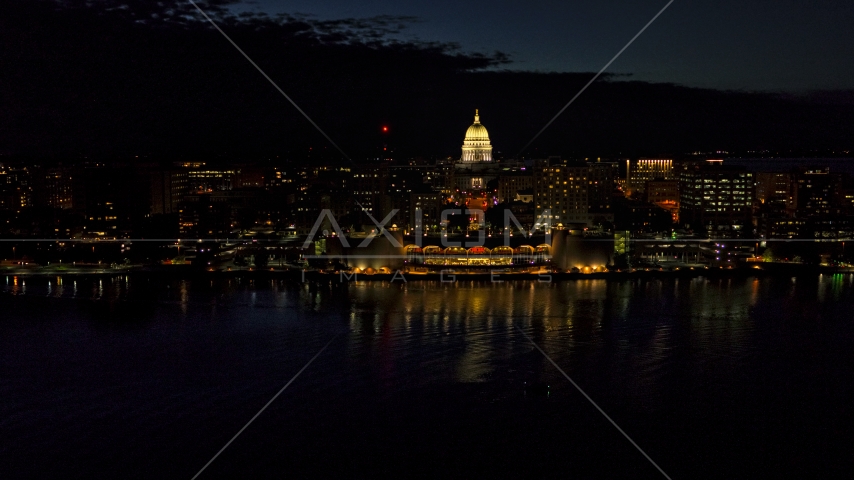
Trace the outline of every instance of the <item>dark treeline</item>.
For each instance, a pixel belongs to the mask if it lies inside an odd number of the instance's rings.
[[[99,155],[212,156],[281,155],[295,158],[334,150],[219,33],[206,24],[191,5],[185,2],[8,0],[0,13],[0,99],[0,154],[95,156]],[[510,65],[507,55],[468,53],[451,44],[397,41],[393,35],[414,19],[385,17],[327,22],[295,17],[231,16],[221,1],[207,6],[229,35],[355,160],[373,156],[386,144],[399,156],[455,156],[475,108],[479,108],[499,156],[513,156],[591,77],[593,73],[536,73],[501,70]],[[800,96],[721,91],[630,81],[630,77],[605,76],[580,97],[527,152],[531,155],[562,154],[640,155],[704,150],[850,148],[854,121],[854,102],[839,101],[851,92],[827,92]],[[383,124],[391,129],[385,137],[379,132]]]

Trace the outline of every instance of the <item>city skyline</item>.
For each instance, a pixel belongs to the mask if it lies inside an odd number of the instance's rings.
[[[854,342],[854,63],[849,53],[854,4],[683,0],[464,3],[319,0],[6,0],[0,8],[0,366],[0,478],[9,478],[425,478],[834,478],[851,473]]]

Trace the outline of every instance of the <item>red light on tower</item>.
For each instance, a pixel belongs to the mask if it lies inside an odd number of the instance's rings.
[[[383,132],[388,132],[388,128],[387,126],[383,126],[382,129]]]

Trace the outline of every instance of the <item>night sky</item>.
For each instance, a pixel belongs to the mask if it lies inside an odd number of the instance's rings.
[[[761,90],[854,89],[854,62],[851,57],[851,43],[854,38],[854,3],[835,0],[796,1],[788,0],[676,0],[612,67],[610,71],[631,74],[636,79],[711,88]],[[508,68],[537,71],[576,72],[597,71],[665,4],[665,0],[616,1],[612,0],[463,2],[448,0],[368,0],[356,2],[345,0],[253,0],[239,3],[234,9],[245,11],[302,13],[325,19],[387,15],[409,16],[417,18],[403,33],[401,37],[457,43],[466,51],[491,52],[497,50],[507,53],[513,62]]]
[[[233,39],[354,159],[372,158],[386,144],[398,158],[458,156],[463,135],[478,107],[499,158],[513,157],[586,82],[667,2],[491,2],[487,3],[366,1],[217,2],[204,7]],[[221,158],[227,161],[274,156],[341,155],[225,40],[186,2],[153,2],[146,0],[7,0],[0,9],[0,155],[47,156],[68,159],[88,157]],[[854,7],[814,1],[808,7],[795,2],[706,2],[677,0],[525,153],[530,156],[651,155],[706,151],[851,149],[854,129],[854,64],[848,51]]]

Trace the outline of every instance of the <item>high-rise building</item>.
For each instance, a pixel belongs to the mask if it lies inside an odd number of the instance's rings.
[[[207,238],[225,238],[231,234],[233,218],[233,209],[227,202],[220,199],[214,198],[213,194],[205,194],[193,193],[186,196],[179,206],[179,233],[182,238],[198,239]]]
[[[72,208],[72,177],[70,168],[56,167],[37,167],[32,169],[32,191],[33,205],[38,206],[67,210]]]
[[[238,172],[234,169],[222,169],[208,168],[203,166],[195,169],[190,169],[188,173],[188,184],[190,192],[208,193],[216,191],[231,190],[234,186],[235,177]]]
[[[777,210],[781,211],[786,209],[790,201],[792,182],[792,174],[779,172],[758,172],[756,175],[756,206],[760,208],[765,207],[771,210]]]
[[[585,163],[564,161],[554,157],[549,159],[536,161],[534,172],[535,213],[538,217],[544,215],[550,220],[552,225],[565,225],[583,223],[587,224],[592,220],[588,213],[588,168]]]
[[[765,227],[761,231],[770,238],[776,237],[791,238],[846,238],[851,236],[854,222],[846,205],[846,192],[843,175],[831,172],[829,168],[798,168],[786,176],[790,179],[785,210],[780,208],[768,213],[760,210],[758,223]]]
[[[189,192],[188,175],[186,171],[178,169],[155,169],[149,173],[151,185],[151,204],[150,213],[153,215],[178,213],[179,204]]]
[[[241,165],[237,170],[233,180],[233,188],[266,188],[274,174],[273,170],[262,165]]]
[[[594,216],[599,216],[606,221],[613,221],[613,212],[612,201],[616,187],[616,182],[618,175],[618,164],[613,162],[605,162],[597,161],[588,163],[588,210],[590,214]]]
[[[420,223],[423,232],[435,231],[439,226],[441,210],[444,204],[444,194],[431,188],[422,188],[416,189],[410,193],[409,210],[409,228],[415,228]]]
[[[651,180],[647,182],[646,197],[648,202],[671,213],[673,223],[679,223],[679,186],[677,180]]]
[[[629,198],[624,197],[616,199],[614,207],[614,225],[615,231],[627,232],[632,234],[641,233],[656,233],[670,230],[673,226],[672,215],[670,212],[651,203]]]
[[[413,228],[415,224],[415,209],[420,208],[426,213],[431,213],[430,222],[434,222],[437,217],[437,210],[442,201],[443,195],[432,187],[427,181],[430,177],[426,175],[425,169],[421,167],[390,167],[388,173],[382,203],[377,220],[381,219],[394,210],[397,210],[389,225],[396,225],[400,228]]]
[[[827,217],[839,215],[842,209],[842,175],[831,173],[829,168],[803,168],[796,171],[792,176],[791,189],[788,205],[789,215],[794,218],[819,217]]]
[[[354,203],[359,206],[360,210],[373,215],[379,210],[381,195],[385,194],[386,186],[386,181],[388,177],[388,165],[384,163],[376,163],[358,167],[354,169],[352,182]]]
[[[32,198],[31,173],[26,167],[13,167],[0,164],[0,210],[5,210],[14,212],[18,212],[22,209],[32,205]]]
[[[73,172],[72,201],[74,213],[84,216],[84,235],[88,237],[99,237],[118,238],[127,237],[140,222],[150,216],[151,208],[151,185],[148,177],[143,176],[144,181],[140,181],[141,173],[137,168],[125,165],[106,166],[99,164],[78,165]]]
[[[514,172],[502,173],[498,180],[498,199],[502,202],[510,202],[517,199],[517,196],[520,191],[527,191],[533,189],[534,176],[532,171],[516,171]]]
[[[844,179],[845,183],[843,184],[840,196],[841,205],[845,213],[849,215],[854,215],[854,180],[849,176]]]
[[[453,194],[455,190],[454,176],[455,172],[455,161],[451,158],[438,160],[433,168],[433,172],[432,183],[433,187],[442,192],[447,197]]]
[[[584,224],[590,226],[606,222],[613,222],[614,217],[611,199],[614,191],[617,171],[616,165],[604,162],[587,163],[580,161],[562,160],[557,157],[536,161],[534,169],[534,190],[535,212],[537,216],[543,215],[546,210],[550,211],[552,225]]]
[[[680,204],[680,220],[689,228],[699,231],[704,231],[710,235],[739,236],[744,232],[752,230],[752,209],[755,187],[755,175],[742,166],[724,165],[722,160],[711,160],[704,162],[694,162],[683,164],[679,174]]]
[[[645,192],[647,182],[651,180],[661,179],[668,180],[674,179],[673,159],[650,159],[642,158],[634,160],[626,160],[626,188],[629,195]]]

